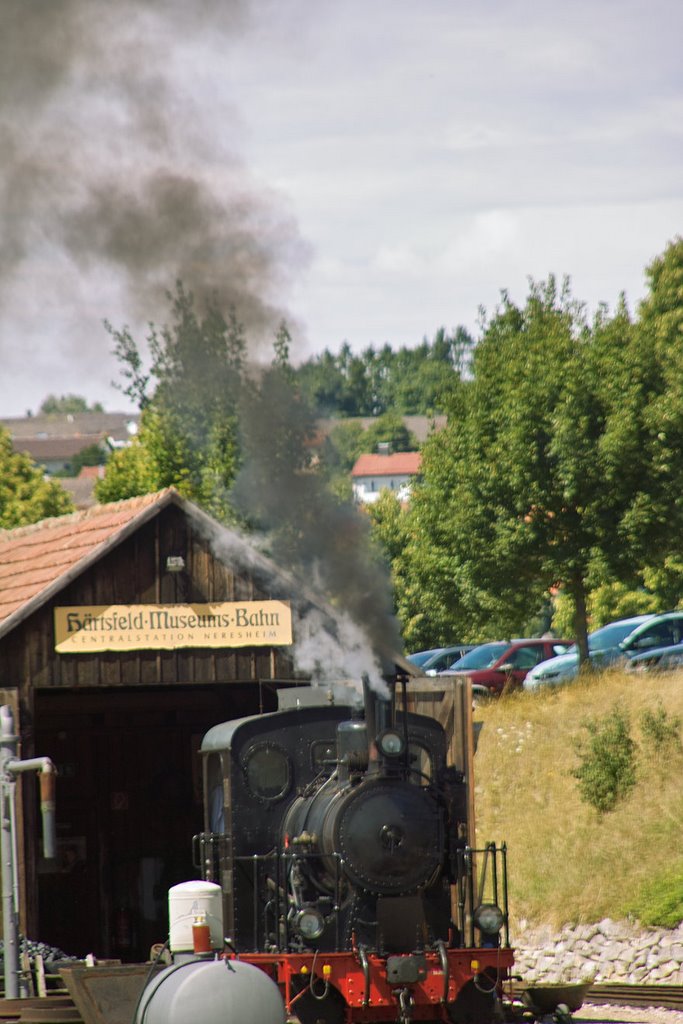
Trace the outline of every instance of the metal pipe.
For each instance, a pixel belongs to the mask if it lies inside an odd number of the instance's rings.
[[[43,854],[46,859],[54,859],[56,855],[55,785],[56,771],[53,763],[49,757],[37,757],[28,759],[9,758],[5,763],[4,768],[5,772],[13,776],[26,772],[35,771],[40,772],[40,784]]]
[[[492,878],[493,902],[499,906],[498,880],[497,863],[497,856],[498,852],[495,843],[491,843],[490,846],[492,853],[491,866]]]
[[[510,947],[509,918],[508,892],[507,869],[507,845],[504,841],[501,846],[502,868],[503,904],[505,926],[504,931],[505,946]]]
[[[18,920],[18,890],[16,844],[16,776],[24,772],[37,771],[41,773],[41,810],[43,830],[43,852],[46,859],[54,859],[56,850],[55,805],[55,766],[47,756],[21,760],[16,757],[19,736],[15,734],[13,710],[9,705],[1,705],[0,711],[0,858],[4,944],[4,966],[5,998],[24,997],[28,995],[27,985],[20,985]]]
[[[6,770],[7,762],[15,755],[18,738],[14,733],[14,725],[12,709],[4,704],[0,709],[0,849],[2,884],[2,904],[4,959],[4,986],[5,998],[19,998],[19,962],[18,929],[14,888],[14,879],[15,869],[13,851],[12,813],[14,779]]]
[[[468,888],[469,910],[469,946],[474,948],[475,944],[474,915],[475,904],[474,901],[475,897],[474,886],[474,869],[473,856],[474,852],[469,846],[467,851],[468,865]]]

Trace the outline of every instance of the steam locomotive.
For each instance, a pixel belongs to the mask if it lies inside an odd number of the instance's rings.
[[[514,962],[509,943],[505,846],[475,851],[468,845],[466,785],[463,769],[447,764],[447,737],[441,725],[430,717],[398,709],[396,678],[388,683],[389,696],[375,693],[364,679],[362,700],[319,688],[297,688],[277,712],[225,722],[210,729],[202,743],[205,831],[194,838],[196,864],[204,880],[221,887],[223,927],[229,955],[266,973],[278,986],[288,1014],[304,1024],[343,1024],[422,1021],[472,1024],[497,1018],[502,985]]]

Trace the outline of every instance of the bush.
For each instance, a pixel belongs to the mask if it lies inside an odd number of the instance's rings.
[[[655,711],[647,709],[642,712],[640,719],[640,725],[643,741],[651,750],[653,754],[659,756],[681,750],[682,746],[680,734],[681,720],[679,716],[670,717],[660,701]]]
[[[631,915],[635,917],[645,926],[668,928],[675,928],[683,919],[683,866],[672,867],[671,872],[659,877],[654,877],[626,910]]]
[[[584,726],[588,733],[587,741],[578,743],[577,747],[580,763],[571,773],[577,780],[581,799],[592,806],[601,814],[613,810],[619,801],[625,798],[636,783],[636,745],[630,734],[630,723],[627,715],[617,707],[600,722],[587,722]]]

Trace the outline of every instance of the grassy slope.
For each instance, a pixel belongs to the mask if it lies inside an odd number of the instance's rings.
[[[475,721],[484,722],[475,761],[478,842],[506,840],[509,849],[510,907],[513,931],[520,920],[553,926],[629,916],[645,923],[672,924],[662,920],[661,903],[677,906],[683,917],[683,751],[653,751],[640,727],[642,711],[664,707],[668,720],[678,716],[683,722],[683,673],[658,674],[609,672],[560,688],[535,693],[515,692],[475,710]],[[571,770],[579,763],[575,742],[587,736],[583,723],[589,719],[601,721],[617,706],[627,713],[638,750],[638,783],[624,802],[603,816],[581,801]]]

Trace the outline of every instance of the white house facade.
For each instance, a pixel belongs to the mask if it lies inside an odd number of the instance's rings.
[[[421,456],[419,452],[399,452],[388,454],[362,454],[355,463],[352,472],[352,485],[355,500],[360,503],[370,504],[375,502],[383,490],[388,490],[395,494],[401,502],[409,500],[411,484],[420,471]]]

